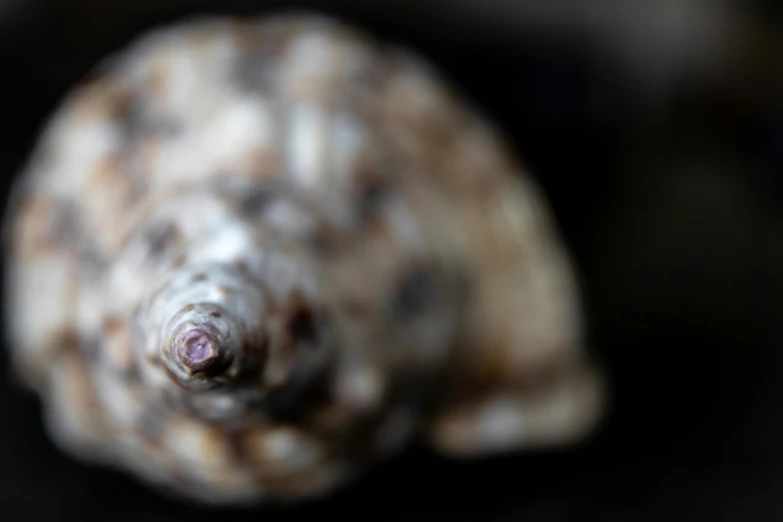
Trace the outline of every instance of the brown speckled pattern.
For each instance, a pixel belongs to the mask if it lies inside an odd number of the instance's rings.
[[[8,306],[15,369],[43,398],[50,434],[63,449],[83,459],[127,469],[164,490],[204,502],[230,503],[323,495],[419,440],[448,455],[469,456],[568,443],[587,434],[601,415],[602,382],[584,353],[577,291],[571,268],[541,195],[487,122],[453,94],[426,64],[327,18],[298,15],[254,20],[206,19],[155,32],[104,64],[94,79],[74,91],[50,121],[13,196],[6,232],[10,256]],[[224,350],[209,370],[187,370],[177,347],[182,332],[199,325]]]

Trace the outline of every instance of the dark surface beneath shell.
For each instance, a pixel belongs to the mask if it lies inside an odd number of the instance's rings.
[[[783,120],[777,95],[783,86],[763,78],[738,86],[726,81],[704,86],[683,80],[657,99],[634,89],[633,73],[607,55],[588,54],[586,43],[563,32],[544,44],[534,38],[508,38],[454,15],[432,23],[437,10],[352,8],[342,1],[332,12],[390,39],[414,47],[441,67],[476,103],[499,122],[544,187],[581,272],[591,326],[590,343],[608,369],[614,399],[609,418],[597,435],[580,447],[562,451],[468,463],[450,463],[418,450],[377,470],[360,483],[324,501],[285,508],[264,506],[254,511],[191,507],[162,498],[123,474],[83,466],[56,451],[43,432],[38,402],[12,388],[3,354],[0,399],[0,506],[5,520],[110,520],[125,521],[276,520],[283,517],[394,520],[524,520],[528,522],[642,520],[783,520],[783,353],[779,349],[783,303],[783,155]],[[107,19],[100,2],[30,2],[26,11],[5,11],[0,57],[3,116],[0,120],[0,169],[5,192],[45,117],[63,93],[102,54],[127,42],[138,29],[193,11],[215,11],[209,2],[170,2],[180,7],[162,13],[141,7],[147,2],[111,2],[115,14]],[[780,35],[783,26],[767,16],[763,30]],[[228,2],[250,13],[249,3]]]

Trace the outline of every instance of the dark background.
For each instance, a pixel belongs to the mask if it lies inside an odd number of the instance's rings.
[[[42,125],[63,94],[107,53],[120,48],[145,28],[197,12],[263,12],[283,6],[315,7],[354,23],[390,41],[416,49],[442,69],[467,96],[500,125],[544,189],[581,274],[591,349],[606,365],[612,393],[611,412],[599,432],[583,445],[565,450],[471,463],[453,463],[416,450],[368,475],[361,483],[327,500],[290,508],[262,507],[252,511],[190,507],[164,499],[122,474],[83,466],[54,450],[41,428],[39,403],[2,380],[0,391],[0,516],[3,520],[276,520],[280,518],[402,520],[521,520],[530,522],[660,520],[783,520],[783,355],[779,349],[783,308],[783,29],[780,2],[744,2],[745,8],[727,16],[717,0],[712,7],[663,13],[670,8],[622,8],[631,2],[465,2],[220,2],[176,1],[12,0],[0,10],[0,165],[4,196]],[[720,18],[726,27],[712,34],[701,30]]]

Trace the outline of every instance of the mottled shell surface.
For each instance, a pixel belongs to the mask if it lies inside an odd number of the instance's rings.
[[[83,460],[125,469],[161,490],[201,502],[236,503],[312,497],[328,493],[415,443],[450,456],[475,456],[571,443],[586,435],[599,419],[603,401],[601,380],[584,349],[579,297],[572,269],[541,193],[507,149],[497,131],[417,58],[325,17],[297,14],[256,19],[210,18],[154,31],[109,60],[67,98],[48,123],[14,191],[7,218],[7,320],[14,371],[43,399],[48,431],[61,449]]]

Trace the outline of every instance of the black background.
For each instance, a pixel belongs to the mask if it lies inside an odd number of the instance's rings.
[[[561,451],[470,463],[453,463],[415,449],[328,500],[288,508],[262,507],[249,511],[191,507],[161,498],[123,474],[83,466],[54,450],[42,430],[38,403],[3,379],[0,400],[0,520],[275,520],[288,517],[387,520],[523,520],[528,522],[658,520],[783,520],[783,354],[780,350],[783,282],[783,115],[775,57],[783,48],[767,48],[760,75],[738,83],[731,77],[711,83],[678,78],[672,91],[655,99],[634,89],[633,70],[592,49],[578,31],[551,35],[545,41],[497,32],[465,19],[405,2],[379,11],[337,1],[329,11],[394,42],[413,47],[439,66],[472,101],[498,122],[544,189],[580,272],[590,327],[590,348],[607,367],[612,394],[611,412],[599,432],[582,446]],[[0,44],[0,169],[5,194],[43,122],[65,91],[106,53],[122,46],[142,29],[193,12],[217,11],[212,2],[162,2],[155,10],[123,2],[82,2],[30,2],[24,10],[6,11]],[[773,11],[774,1],[748,12],[766,35],[783,34]],[[223,2],[224,11],[264,13],[249,2]],[[297,6],[325,5],[329,2],[296,2]]]

